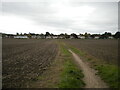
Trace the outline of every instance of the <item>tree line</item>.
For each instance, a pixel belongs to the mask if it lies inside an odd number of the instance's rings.
[[[114,34],[113,34],[110,32],[106,32],[102,34],[92,34],[85,32],[87,33],[76,35],[78,34],[73,33],[69,35],[70,34],[64,33],[62,33],[58,35],[48,32],[47,31],[44,35],[43,33],[39,34],[31,33],[29,31],[28,35],[27,33],[17,33],[16,32],[16,36],[28,36],[29,38],[33,36],[46,36],[44,37],[49,36],[60,36],[66,38],[70,38],[72,35],[72,37],[77,39],[78,38],[80,37],[78,36],[83,36],[87,39],[88,38],[92,38],[99,37],[101,39],[106,39],[110,37],[112,37],[116,39],[119,39],[120,37],[120,31],[118,31]],[[15,35],[11,34],[6,34],[2,33],[2,37],[6,36],[4,35],[15,36]]]

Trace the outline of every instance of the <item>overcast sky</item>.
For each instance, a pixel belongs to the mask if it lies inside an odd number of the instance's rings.
[[[30,1],[24,2],[26,1],[18,2],[13,1],[11,2],[5,2],[5,0],[3,0],[1,4],[2,5],[0,11],[1,12],[0,19],[0,32],[6,33],[10,33],[15,34],[16,32],[21,33],[30,33],[28,32],[35,33],[44,33],[48,31],[48,32],[56,34],[65,33],[71,34],[72,33],[76,33],[76,34],[88,32],[89,33],[100,33],[109,32],[116,33],[114,32],[118,31],[118,3],[116,2],[82,2],[79,0],[41,0],[37,1],[33,0],[34,1]]]

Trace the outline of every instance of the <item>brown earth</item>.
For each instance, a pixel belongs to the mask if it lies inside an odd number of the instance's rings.
[[[35,88],[58,88],[58,83],[59,85],[61,72],[63,69],[63,61],[62,56],[60,52],[60,51],[59,49],[55,59],[52,64],[51,64],[49,68],[46,69],[46,71],[44,71],[42,75],[38,77],[38,80],[34,82],[31,83],[30,87]]]
[[[79,39],[73,39],[69,40],[65,39],[67,40],[62,40],[69,45],[71,45],[76,48],[83,52],[87,53],[87,54],[92,56],[99,60],[99,61],[104,62],[111,64],[115,64],[118,65],[118,40],[112,39],[114,40],[110,39],[100,39],[96,40],[92,39],[83,39],[85,40]]]
[[[45,40],[39,39],[40,40],[34,39],[3,39],[2,44],[3,47],[2,48],[2,82],[3,88],[25,88],[30,87],[29,84],[34,81],[36,81],[38,76],[42,75],[42,74],[51,64],[55,58],[57,54],[58,50],[57,44],[56,44],[54,40],[49,40],[43,39]]]

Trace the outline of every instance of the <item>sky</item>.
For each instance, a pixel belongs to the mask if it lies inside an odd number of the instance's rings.
[[[4,33],[15,34],[18,32],[19,33],[30,33],[28,32],[35,33],[42,33],[49,32],[54,34],[67,33],[69,34],[74,33],[78,34],[88,32],[86,33],[90,33],[94,34],[95,33],[100,34],[105,32],[109,32],[114,33],[117,31],[118,31],[118,2],[95,2],[95,0],[92,1],[94,2],[83,2],[80,0],[28,0],[30,1],[26,0],[2,0],[0,6],[0,32]]]

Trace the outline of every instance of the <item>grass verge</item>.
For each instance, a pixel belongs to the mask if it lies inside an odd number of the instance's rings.
[[[61,76],[61,80],[58,86],[60,88],[82,88],[85,84],[82,79],[84,76],[82,73],[82,72],[75,64],[72,60],[74,58],[71,57],[71,53],[65,48],[65,44],[64,43],[60,43],[60,50],[62,54],[62,59],[64,59],[63,70]]]
[[[118,68],[116,66],[112,65],[103,64],[105,65],[100,65],[96,66],[96,68],[98,71],[98,73],[96,74],[100,75],[101,78],[107,83],[108,83],[111,88],[118,88],[118,87],[120,84],[120,82],[119,81],[120,77],[118,73]],[[120,73],[120,70],[119,71]]]
[[[74,47],[69,45],[69,48],[77,54],[80,55],[80,56],[85,58],[85,60],[90,61],[92,62],[92,66],[95,66],[93,68],[97,70],[99,72],[95,73],[101,77],[101,79],[102,79],[107,83],[110,88],[119,88],[120,84],[119,80],[120,78],[119,74],[117,73],[120,72],[120,68],[117,67],[119,66],[113,65],[108,64],[103,61],[104,62],[100,62],[100,60],[96,59],[93,57],[84,52],[83,52],[78,49]]]

